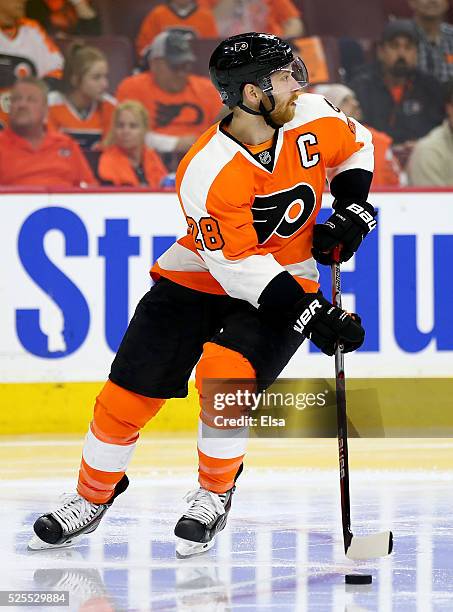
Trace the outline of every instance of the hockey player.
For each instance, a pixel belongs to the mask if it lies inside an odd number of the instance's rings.
[[[373,150],[369,132],[356,121],[351,120],[320,96],[302,93],[309,79],[304,65],[287,43],[273,35],[248,33],[228,38],[217,47],[210,60],[210,75],[224,102],[233,112],[203,134],[182,160],[176,176],[178,195],[187,221],[188,233],[161,256],[150,272],[156,283],[139,303],[113,363],[109,378],[98,397],[84,446],[77,490],[60,508],[37,519],[30,547],[36,549],[66,545],[94,530],[117,495],[128,486],[126,471],[141,429],[158,411],[167,398],[186,396],[188,379],[196,363],[196,383],[202,402],[198,450],[200,487],[185,497],[191,504],[175,527],[178,554],[185,557],[211,548],[216,534],[224,528],[246,449],[246,438],[210,436],[212,408],[203,398],[204,379],[252,379],[260,391],[277,377],[306,337],[329,356],[339,341],[348,352],[361,346],[365,334],[358,317],[335,307],[320,294],[316,261],[329,265],[335,245],[342,244],[342,261],[350,259],[367,233],[376,225],[374,208],[366,202],[373,172]],[[326,223],[315,225],[328,170],[335,210]]]

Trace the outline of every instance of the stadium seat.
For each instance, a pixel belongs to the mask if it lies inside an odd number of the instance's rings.
[[[382,2],[385,15],[391,18],[406,18],[410,17],[412,13],[408,4],[408,0],[381,0]]]
[[[194,50],[197,57],[195,64],[193,69],[194,73],[207,77],[209,77],[209,72],[208,68],[209,64],[209,59],[212,53],[215,48],[221,41],[221,39],[196,39],[194,42]]]
[[[381,3],[374,0],[362,0],[354,2],[350,0],[337,0],[333,2],[329,0],[303,0],[303,18],[307,31],[307,35],[329,36],[359,38],[379,38],[384,21],[384,12]]]
[[[122,36],[107,36],[87,37],[67,37],[64,39],[58,39],[55,41],[63,52],[76,40],[85,42],[87,44],[98,48],[105,53],[109,61],[110,75],[109,79],[110,83],[109,92],[114,93],[120,81],[131,74],[134,66],[134,52],[132,44],[126,37]]]
[[[130,41],[134,45],[140,26],[145,16],[153,9],[155,5],[160,4],[159,0],[95,0],[95,4],[100,15],[102,27],[105,34],[126,36]]]
[[[326,62],[329,74],[329,82],[341,80],[341,70],[340,51],[337,39],[331,36],[320,36],[326,60]]]
[[[382,2],[385,15],[391,18],[411,18],[412,12],[408,4],[408,0],[381,0]],[[450,1],[450,6],[449,11],[447,17],[447,21],[453,24],[453,5]]]
[[[340,52],[338,43],[338,39],[329,36],[323,37],[294,38],[290,41],[297,54],[299,54],[306,64],[309,74],[310,82],[314,84],[328,82],[336,82],[341,80],[341,69]],[[314,43],[321,43],[320,54],[317,50],[317,47],[313,48],[305,45]]]

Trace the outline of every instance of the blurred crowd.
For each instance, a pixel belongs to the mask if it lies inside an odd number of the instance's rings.
[[[375,147],[374,187],[425,186],[453,186],[453,7],[449,0],[361,0],[359,14],[353,1],[305,0],[0,0],[0,186],[30,186],[63,187],[107,185],[173,189],[176,165],[199,135],[228,112],[208,77],[208,57],[220,39],[245,31],[266,31],[288,39],[307,64],[311,78],[309,91],[319,94],[348,115],[362,122],[371,130]]]

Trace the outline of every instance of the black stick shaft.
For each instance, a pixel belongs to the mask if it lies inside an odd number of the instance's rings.
[[[343,531],[344,549],[346,554],[352,539],[351,524],[350,501],[349,478],[348,447],[347,422],[346,398],[344,363],[344,356],[341,345],[337,345],[335,355],[336,398],[337,410],[337,425],[339,457],[340,484],[341,500],[342,525]],[[340,308],[342,307],[340,265],[338,262],[339,256],[339,251],[337,254],[337,262],[333,263],[331,267],[332,289],[332,301],[334,305]]]

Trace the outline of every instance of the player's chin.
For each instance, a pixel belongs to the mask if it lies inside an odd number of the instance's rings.
[[[281,126],[291,121],[294,117],[296,109],[295,105],[293,103],[289,103],[284,109],[285,110],[280,110],[274,111],[271,115],[273,122],[278,125]]]
[[[283,125],[293,120],[295,115],[295,106],[292,104],[287,107],[283,113],[281,113],[277,120],[279,124]]]

